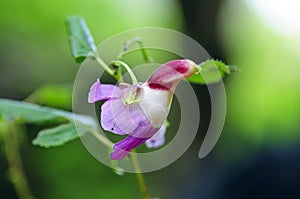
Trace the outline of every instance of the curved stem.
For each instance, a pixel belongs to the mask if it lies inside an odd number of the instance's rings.
[[[145,182],[144,179],[143,175],[141,171],[137,157],[136,152],[134,149],[131,154],[130,152],[130,158],[132,162],[133,167],[136,173],[136,174],[140,189],[143,195],[143,199],[150,199],[150,196]]]
[[[127,71],[128,72],[130,77],[132,81],[132,84],[137,84],[138,82],[136,77],[131,69],[125,62],[117,60],[118,61],[113,61],[112,60],[111,65],[120,66],[124,67]]]
[[[96,53],[95,56],[96,57],[94,57],[96,61],[106,72],[112,76],[115,76],[115,71],[110,68],[109,67]]]
[[[97,63],[110,75],[116,78],[116,80],[120,81],[121,80],[122,82],[122,76],[121,72],[119,68],[120,66],[125,68],[126,70],[129,74],[132,81],[132,84],[137,84],[137,79],[130,67],[124,62],[118,60],[116,61],[112,61],[110,65],[117,67],[115,69],[115,70],[110,68],[96,53],[94,57]]]
[[[31,191],[24,172],[22,161],[20,153],[20,147],[19,138],[17,137],[18,131],[18,127],[15,127],[15,122],[9,122],[3,121],[1,130],[3,130],[3,137],[4,151],[7,158],[8,163],[9,167],[9,175],[11,183],[12,183],[17,194],[20,199],[35,199],[32,195]]]
[[[135,37],[131,39],[123,44],[123,49],[119,54],[117,57],[117,60],[120,60],[125,52],[127,52],[134,44],[138,44],[139,47],[143,57],[145,61],[149,63],[154,62],[153,58],[147,53],[147,51],[144,46],[143,41],[141,37],[137,36],[138,37]]]

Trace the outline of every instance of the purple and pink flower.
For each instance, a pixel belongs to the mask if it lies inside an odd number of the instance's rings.
[[[166,131],[165,122],[169,113],[174,91],[180,80],[187,78],[194,74],[196,71],[198,66],[190,60],[185,59],[183,60],[174,60],[164,64],[154,71],[154,72],[145,83],[139,83],[132,85],[124,83],[120,83],[119,86],[107,84],[101,84],[99,80],[98,80],[91,86],[88,99],[88,103],[94,103],[101,100],[106,100],[101,109],[101,125],[103,129],[119,135],[127,135],[126,138],[114,144],[113,151],[111,154],[111,159],[116,160],[120,160],[126,156],[131,150],[146,142],[146,146],[149,148],[155,148],[164,145],[164,135]]]

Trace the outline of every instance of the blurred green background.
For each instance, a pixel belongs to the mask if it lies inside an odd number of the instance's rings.
[[[206,158],[199,160],[197,155],[209,121],[209,100],[206,88],[202,86],[194,86],[199,98],[202,119],[199,134],[191,147],[181,158],[171,165],[159,171],[149,173],[145,175],[152,196],[165,198],[299,198],[300,194],[296,187],[300,182],[300,148],[299,144],[300,132],[299,120],[300,116],[300,56],[299,17],[294,10],[298,1],[264,1],[265,4],[255,0],[236,1],[232,0],[203,0],[195,1],[173,0],[127,0],[121,1],[99,0],[48,1],[28,0],[0,0],[0,97],[23,100],[38,88],[43,97],[33,99],[38,103],[67,110],[71,110],[71,98],[72,84],[79,65],[74,62],[71,56],[64,23],[66,17],[75,14],[84,17],[97,43],[119,32],[134,28],[154,26],[168,28],[180,31],[194,38],[215,58],[219,58],[230,64],[239,65],[242,70],[225,79],[225,84],[227,95],[227,116],[224,130],[216,147]],[[23,140],[22,155],[27,176],[33,192],[36,198],[46,199],[59,198],[75,199],[88,198],[115,199],[128,198],[133,199],[141,197],[134,174],[126,174],[122,177],[112,174],[111,169],[98,162],[86,150],[79,140],[71,142],[61,147],[45,149],[30,145],[38,130],[38,126],[26,126],[28,137]],[[7,163],[1,148],[0,165],[0,197],[12,199],[17,197],[7,177]]]

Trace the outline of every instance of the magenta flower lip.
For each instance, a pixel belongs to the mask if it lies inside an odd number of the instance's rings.
[[[111,154],[111,159],[116,160],[120,160],[126,156],[131,150],[146,142],[146,146],[150,148],[155,148],[164,144],[164,135],[166,131],[164,124],[168,114],[174,91],[179,81],[190,76],[195,73],[196,63],[186,59],[184,60],[174,60],[166,63],[159,67],[149,78],[145,83],[141,83],[134,85],[125,84],[123,83],[118,86],[105,84],[101,84],[99,80],[98,80],[91,86],[88,98],[88,103],[94,103],[101,100],[106,100],[101,109],[101,125],[103,129],[119,135],[128,135],[126,138],[114,144],[113,151]]]

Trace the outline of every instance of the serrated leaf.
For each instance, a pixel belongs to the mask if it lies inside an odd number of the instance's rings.
[[[86,24],[84,19],[78,16],[72,16],[67,18],[66,23],[67,30],[72,54],[76,62],[81,63],[86,57],[90,56],[91,52],[96,49],[93,38]]]
[[[73,114],[73,113],[57,109],[41,106],[34,104],[19,101],[4,99],[0,99],[0,114],[4,120],[10,120],[14,118],[18,118],[20,120],[24,123],[33,124],[37,124],[41,125],[51,123],[58,125],[49,129],[45,129],[39,132],[37,138],[33,142],[33,144],[46,147],[59,146],[64,144],[79,137],[88,132],[97,130],[97,123],[92,117],[83,115]]]
[[[189,82],[199,84],[206,84],[215,83],[219,81],[227,75],[231,74],[231,72],[236,71],[237,71],[237,67],[235,66],[230,66],[220,61],[211,59],[201,63],[199,65],[201,69],[198,72],[187,79]]]

